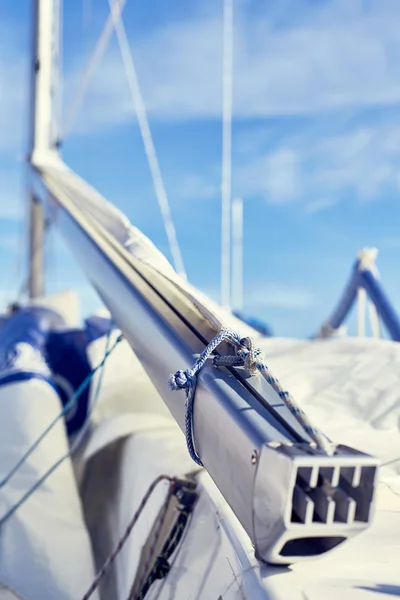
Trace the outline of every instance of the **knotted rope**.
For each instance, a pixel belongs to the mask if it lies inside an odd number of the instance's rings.
[[[290,412],[294,415],[307,433],[320,449],[328,454],[332,454],[332,444],[320,430],[314,426],[308,416],[297,404],[289,392],[284,390],[278,380],[273,375],[264,362],[262,351],[254,346],[252,339],[248,337],[242,338],[235,332],[228,330],[222,330],[206,347],[195,362],[191,369],[181,370],[170,376],[168,381],[172,390],[184,389],[186,394],[185,433],[188,452],[196,464],[204,466],[195,448],[193,436],[193,419],[194,401],[198,374],[208,359],[214,351],[222,342],[227,341],[235,347],[235,354],[224,356],[215,356],[212,363],[217,367],[243,367],[252,375],[260,373],[267,382],[285,403]]]

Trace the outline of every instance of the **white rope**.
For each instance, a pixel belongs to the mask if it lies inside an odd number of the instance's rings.
[[[108,0],[112,18],[130,91],[138,122],[139,127],[155,190],[159,206],[163,219],[173,261],[176,271],[182,276],[186,278],[184,264],[171,214],[170,207],[158,160],[147,117],[144,101],[141,92],[139,83],[133,58],[130,48],[122,18],[118,18],[118,0]]]
[[[75,96],[66,117],[64,127],[61,136],[63,140],[71,131],[76,121],[80,109],[83,102],[90,82],[97,67],[106,51],[112,34],[114,29],[114,22],[119,20],[127,0],[119,0],[115,3],[115,13],[109,16],[100,35],[94,50],[90,57],[86,68],[83,74]]]
[[[222,119],[222,182],[221,186],[222,200],[221,250],[221,305],[229,307],[230,303],[231,273],[231,262],[230,257],[231,247],[231,200],[232,158],[232,84],[233,76],[232,72],[233,62],[233,0],[224,0],[223,15],[223,62],[222,66],[223,92]]]

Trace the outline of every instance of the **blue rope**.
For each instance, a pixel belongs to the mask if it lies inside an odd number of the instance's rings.
[[[230,342],[235,348],[235,354],[227,356],[215,356],[213,360],[214,366],[236,367],[241,365],[252,374],[259,372],[285,403],[288,409],[292,413],[319,448],[328,454],[332,454],[333,449],[332,444],[324,434],[312,424],[305,412],[298,406],[290,393],[284,390],[278,380],[272,374],[263,361],[263,356],[260,349],[255,348],[251,338],[242,338],[235,332],[228,330],[222,330],[206,347],[194,364],[192,368],[184,371],[180,370],[170,376],[168,381],[172,390],[184,389],[186,394],[185,433],[188,452],[195,463],[200,466],[204,466],[195,448],[193,423],[194,401],[198,375],[207,360],[218,346],[224,341]]]
[[[83,392],[92,379],[96,372],[101,369],[100,377],[96,389],[88,414],[87,420],[84,426],[75,437],[68,452],[55,462],[7,512],[0,519],[0,527],[16,512],[54,471],[69,457],[75,452],[84,438],[90,424],[89,419],[98,400],[104,372],[103,367],[108,357],[123,338],[123,334],[119,335],[114,344],[109,349],[109,344],[112,331],[112,323],[107,336],[106,350],[103,358],[99,365],[93,369],[63,408],[59,414],[44,431],[17,463],[2,482],[0,487],[4,486],[18,469],[22,466],[28,457],[30,456],[47,434],[64,415]]]

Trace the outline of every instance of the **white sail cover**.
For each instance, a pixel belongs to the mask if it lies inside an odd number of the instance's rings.
[[[148,237],[130,223],[127,217],[93,188],[73,172],[60,160],[55,157],[50,165],[38,165],[45,183],[58,200],[62,192],[66,193],[81,213],[105,230],[139,261],[155,270],[159,274],[172,283],[188,298],[207,321],[218,330],[228,328],[237,330],[244,335],[250,335],[257,338],[259,333],[234,316],[230,311],[224,309],[178,275],[167,259],[156,247]]]
[[[14,591],[25,600],[40,600],[53,598],[59,600],[75,600],[80,598],[93,580],[94,568],[90,541],[83,518],[82,509],[71,460],[65,460],[41,485],[36,486],[40,479],[60,458],[68,454],[69,448],[64,419],[59,420],[16,471],[14,467],[60,413],[62,405],[43,354],[43,344],[52,325],[58,328],[63,320],[53,313],[37,307],[31,310],[27,309],[10,318],[2,327],[0,342],[0,438],[1,442],[0,463],[0,576],[0,583]],[[35,490],[29,497],[24,498],[29,490]]]

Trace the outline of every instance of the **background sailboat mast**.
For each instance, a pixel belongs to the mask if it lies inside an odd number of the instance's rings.
[[[232,290],[231,301],[232,307],[238,310],[242,310],[243,306],[243,202],[242,198],[236,197],[232,203]]]
[[[30,209],[29,214],[29,269],[28,292],[30,298],[35,298],[44,294],[43,257],[44,219],[45,219],[43,204],[34,189],[32,168],[31,164],[34,157],[36,164],[51,153],[56,153],[57,149],[54,113],[56,106],[55,98],[58,92],[58,69],[61,5],[61,0],[34,0],[32,72],[31,91],[30,144],[28,185]]]
[[[223,9],[223,53],[222,70],[223,79],[222,134],[222,183],[221,187],[222,197],[221,242],[221,304],[226,307],[230,307],[231,295],[231,212],[232,168],[232,81],[233,59],[233,0],[224,0]]]

